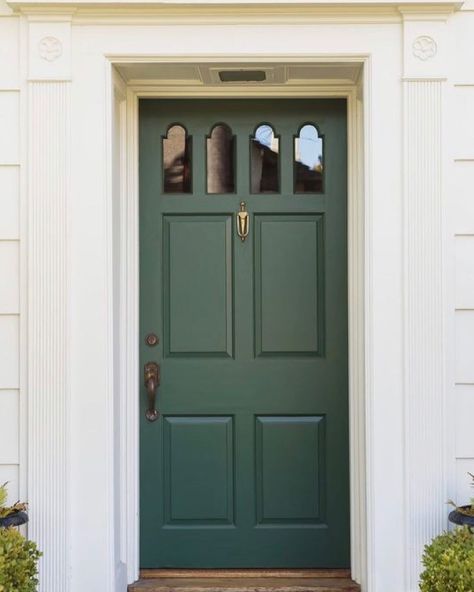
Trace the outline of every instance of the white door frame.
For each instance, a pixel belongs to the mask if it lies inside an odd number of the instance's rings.
[[[365,208],[364,181],[364,163],[370,161],[363,156],[368,144],[363,142],[364,132],[364,119],[360,85],[318,86],[317,81],[302,88],[268,88],[228,87],[202,88],[164,87],[157,84],[141,85],[127,88],[117,73],[111,71],[111,75],[122,123],[121,151],[124,174],[121,181],[121,275],[121,301],[127,303],[121,310],[120,320],[122,385],[120,409],[123,423],[125,455],[121,455],[120,486],[127,511],[121,515],[127,518],[122,523],[122,539],[126,547],[126,559],[129,583],[137,579],[139,566],[138,552],[139,546],[139,467],[138,434],[139,427],[138,404],[141,375],[138,363],[138,312],[139,290],[138,251],[139,246],[138,185],[138,100],[143,97],[279,97],[346,98],[348,109],[348,224],[349,384],[351,546],[351,566],[353,579],[365,585],[367,581],[367,507],[370,494],[367,477],[366,420],[366,377],[365,320],[367,268],[366,243],[364,237]],[[338,56],[330,59],[326,56],[260,55],[254,58],[247,56],[155,56],[147,61],[158,63],[162,61],[184,63],[215,62],[224,63],[247,62],[323,63],[340,61],[359,63],[362,67],[364,86],[368,86],[369,60],[366,56]],[[113,56],[111,63],[134,63],[136,59],[125,56]]]

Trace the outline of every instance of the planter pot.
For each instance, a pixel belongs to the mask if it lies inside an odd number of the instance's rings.
[[[28,516],[25,512],[19,511],[0,519],[0,528],[3,528],[20,526],[28,522]]]
[[[457,525],[465,525],[470,527],[471,529],[474,528],[474,516],[464,514],[458,510],[454,510],[450,512],[448,517],[449,521]],[[466,509],[470,508],[470,505],[461,506],[460,510],[461,509]]]

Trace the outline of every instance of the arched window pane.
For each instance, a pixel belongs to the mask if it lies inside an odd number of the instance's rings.
[[[166,137],[163,138],[163,174],[164,178],[163,189],[164,193],[191,193],[191,173],[192,169],[191,152],[191,139],[188,135],[184,127],[180,125],[172,125],[168,130]]]
[[[279,139],[275,134],[271,125],[267,124],[262,124],[256,128],[254,136],[250,141],[251,181],[251,193],[255,194],[262,193],[274,193],[279,192]]]
[[[323,139],[319,136],[317,128],[313,125],[307,124],[300,129],[298,136],[294,138],[294,174],[295,184],[294,189],[295,193],[319,193],[323,191]]]
[[[234,168],[234,137],[230,128],[224,124],[218,124],[213,127],[210,134],[207,138],[207,194],[217,194],[232,193],[235,191]]]

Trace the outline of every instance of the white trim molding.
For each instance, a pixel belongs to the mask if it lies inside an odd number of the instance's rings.
[[[364,591],[368,589],[367,550],[367,500],[366,457],[365,344],[365,260],[363,175],[364,171],[364,114],[361,90],[355,84],[322,88],[308,83],[306,87],[293,89],[250,89],[245,87],[219,88],[166,88],[160,84],[130,87],[127,94],[127,133],[122,139],[122,152],[127,155],[124,188],[126,193],[121,202],[121,216],[126,222],[121,224],[122,243],[121,270],[123,300],[127,304],[122,310],[120,321],[123,353],[122,358],[126,377],[120,394],[124,407],[124,435],[126,443],[126,454],[122,456],[120,474],[121,490],[125,492],[124,508],[127,518],[126,530],[127,536],[126,560],[129,583],[138,579],[139,570],[138,429],[139,376],[137,355],[138,331],[138,261],[139,240],[138,223],[138,102],[141,97],[205,96],[210,97],[236,96],[295,97],[345,97],[348,104],[348,245],[349,293],[349,370],[351,510],[351,558],[353,578],[362,584]],[[195,62],[210,60],[210,56],[153,56],[153,62]],[[324,59],[316,56],[286,56],[286,63],[305,61],[323,64]],[[359,63],[363,68],[369,64],[365,56],[344,56],[341,61]],[[260,61],[285,60],[285,56],[268,56],[251,57]],[[213,56],[223,63],[236,59],[236,56]],[[112,62],[122,63],[126,56],[114,56]],[[369,80],[367,69],[364,81]]]
[[[442,172],[445,165],[442,122],[443,118],[443,96],[445,69],[444,56],[446,43],[444,37],[445,22],[434,22],[415,13],[405,13],[404,20],[405,79],[403,83],[404,135],[403,147],[404,161],[403,221],[404,239],[404,332],[405,385],[404,389],[405,443],[405,534],[406,592],[417,591],[423,547],[434,536],[446,527],[447,476],[446,461],[447,449],[446,428],[444,325],[444,266],[445,238],[443,224]]]
[[[70,544],[69,497],[69,464],[68,315],[68,272],[67,205],[69,193],[70,151],[70,83],[61,79],[68,64],[64,61],[50,59],[42,60],[42,45],[38,46],[37,39],[53,38],[49,24],[43,22],[41,32],[36,23],[30,23],[29,42],[35,56],[29,63],[31,80],[28,85],[28,165],[27,169],[28,205],[28,484],[30,511],[29,534],[46,553],[40,563],[41,590],[45,592],[56,591],[66,592],[69,588],[69,548]],[[70,26],[61,22],[60,41],[54,36],[63,47],[69,43]],[[50,54],[59,57],[57,48]],[[59,35],[54,22],[54,35]],[[45,61],[47,70],[38,60]]]
[[[204,3],[200,0],[47,0],[7,0],[7,4],[14,9],[18,7],[33,8],[44,10],[46,6],[56,11],[65,7],[85,7],[95,9],[106,9],[111,6],[128,7],[135,10],[155,8],[166,13],[180,11],[184,13],[190,10],[197,12],[201,12],[228,10],[235,13],[237,7],[239,12],[246,11],[255,11],[260,12],[269,10],[289,15],[295,12],[295,7],[290,0],[208,0]],[[440,8],[452,10],[463,6],[464,0],[333,0],[329,2],[325,0],[298,0],[296,11],[326,8],[329,4],[346,9],[367,7],[369,11],[381,6],[412,7],[418,12],[424,11],[426,13]]]

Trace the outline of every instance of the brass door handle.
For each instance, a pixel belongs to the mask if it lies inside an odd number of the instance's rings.
[[[243,200],[240,204],[240,211],[236,213],[237,233],[243,243],[247,237],[249,233],[249,215],[246,209],[246,204]]]
[[[156,398],[157,392],[160,382],[160,368],[158,364],[154,362],[147,362],[144,367],[144,384],[147,392],[148,408],[145,413],[145,415],[148,421],[153,422],[159,417],[159,413],[156,408]]]

